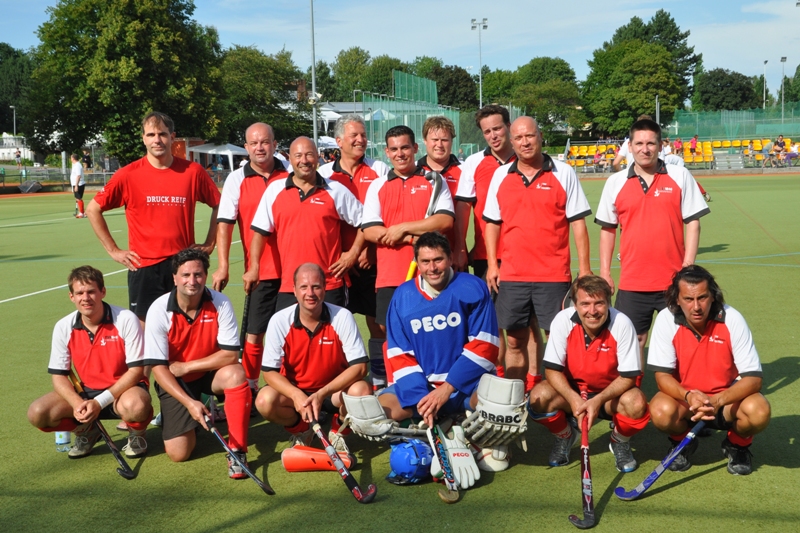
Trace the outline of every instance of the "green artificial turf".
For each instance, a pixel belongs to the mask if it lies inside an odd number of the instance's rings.
[[[361,465],[353,471],[363,485],[375,481],[379,493],[373,505],[358,505],[334,472],[286,473],[280,464],[280,452],[289,444],[284,430],[257,418],[252,420],[249,458],[251,467],[274,487],[278,495],[268,498],[250,481],[229,481],[219,443],[209,434],[202,433],[191,461],[173,465],[164,454],[158,428],[148,430],[150,453],[145,459],[129,461],[140,476],[129,482],[115,474],[116,462],[101,443],[92,456],[75,462],[55,451],[53,434],[43,434],[28,424],[25,413],[31,401],[51,389],[47,366],[53,324],[74,309],[64,288],[8,300],[63,285],[70,268],[89,263],[107,273],[108,301],[123,306],[127,303],[125,272],[105,254],[86,220],[73,219],[74,200],[67,194],[0,197],[0,332],[3,417],[0,426],[0,517],[9,531],[171,531],[213,532],[232,531],[574,531],[567,518],[570,513],[581,514],[578,450],[573,448],[571,465],[551,469],[546,463],[552,439],[542,427],[530,423],[527,453],[515,449],[510,470],[495,474],[482,473],[482,479],[453,507],[440,502],[433,484],[397,487],[382,479],[389,471],[387,447],[353,437],[348,440]],[[612,494],[618,484],[630,489],[652,471],[668,450],[667,439],[650,425],[632,441],[640,469],[624,476],[616,471],[608,446],[609,427],[601,421],[591,431],[592,469],[599,531],[657,531],[690,529],[702,531],[797,531],[800,509],[794,494],[800,485],[798,444],[800,409],[797,288],[800,284],[800,176],[754,176],[700,178],[713,198],[711,214],[703,219],[698,262],[716,274],[729,303],[743,313],[753,332],[764,370],[764,391],[773,407],[772,424],[753,443],[755,472],[747,478],[728,475],[719,447],[722,433],[702,440],[691,469],[684,473],[666,472],[640,501],[622,502]],[[241,289],[242,253],[239,243],[232,248],[231,282],[226,291],[239,311],[244,300]],[[123,210],[107,213],[108,226],[122,246],[127,240]],[[603,180],[584,180],[583,185],[593,209],[598,203]],[[596,273],[599,228],[589,217],[593,264]],[[210,210],[198,208],[197,235],[205,236]],[[649,397],[656,391],[653,377],[647,373],[643,388]],[[110,433],[122,445],[124,435],[107,422]]]

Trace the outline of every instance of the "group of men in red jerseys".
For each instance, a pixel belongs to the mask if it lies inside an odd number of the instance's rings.
[[[29,420],[43,431],[74,430],[79,437],[70,457],[88,456],[99,435],[91,424],[99,417],[122,417],[131,432],[126,453],[133,457],[145,454],[144,429],[152,416],[146,368],[152,366],[162,410],[164,447],[172,461],[188,460],[195,444],[195,428],[207,426],[208,409],[200,400],[200,394],[224,394],[231,449],[246,461],[248,420],[252,403],[265,418],[286,427],[294,444],[309,444],[311,423],[325,410],[333,414],[330,437],[338,449],[347,451],[338,416],[344,416],[342,393],[360,397],[373,391],[364,379],[369,370],[373,388],[385,386],[384,348],[387,310],[395,290],[407,279],[415,237],[438,230],[449,239],[455,269],[473,268],[494,294],[498,324],[504,334],[498,371],[527,383],[530,416],[556,436],[549,464],[566,465],[582,417],[612,419],[611,450],[622,473],[636,469],[629,439],[651,420],[676,443],[687,433],[689,420],[707,420],[710,427],[729,431],[722,445],[732,474],[750,473],[749,441],[770,422],[769,402],[760,394],[761,369],[748,327],[739,313],[727,306],[712,275],[694,263],[699,241],[699,219],[709,211],[690,172],[658,160],[661,133],[658,124],[645,118],[632,125],[629,144],[635,164],[607,179],[595,221],[600,225],[600,276],[592,276],[586,217],[592,212],[573,168],[545,154],[538,124],[528,116],[511,122],[506,108],[492,104],[479,110],[475,119],[489,146],[461,164],[451,151],[456,129],[446,117],[431,117],[422,128],[427,155],[418,161],[414,131],[401,125],[386,131],[386,155],[392,167],[366,157],[367,137],[363,119],[353,114],[340,118],[334,126],[340,157],[321,167],[314,141],[301,136],[289,146],[291,171],[275,156],[276,140],[271,126],[256,122],[245,133],[249,162],[228,177],[221,193],[199,165],[171,156],[175,125],[162,113],[149,113],[141,123],[147,156],[120,170],[88,206],[87,215],[108,254],[127,268],[131,313],[102,303],[103,276],[89,267],[70,275],[70,296],[78,311],[56,325],[50,367],[55,391],[31,404]],[[238,224],[247,267],[243,279],[247,307],[241,348],[234,311],[223,291],[230,280],[230,249],[234,223]],[[125,205],[129,231],[128,250],[118,248],[101,213]],[[648,357],[660,390],[649,403],[640,389],[645,345],[654,313],[658,314]],[[206,242],[194,243],[194,209],[197,201],[213,208]],[[610,307],[615,287],[610,273],[617,226],[621,226],[621,273],[615,310]],[[77,396],[67,378],[71,363],[79,372],[89,396]],[[365,314],[370,335],[366,351],[351,313]],[[209,254],[218,245],[218,266],[207,289]],[[573,284],[569,231],[577,249],[578,277]],[[688,469],[691,446],[673,463],[675,471]],[[466,246],[471,207],[474,212],[474,248]],[[231,478],[247,477],[236,461],[227,459]],[[575,308],[560,310],[568,292]],[[430,172],[438,172],[442,181],[438,191]],[[262,371],[267,386],[257,389]]]

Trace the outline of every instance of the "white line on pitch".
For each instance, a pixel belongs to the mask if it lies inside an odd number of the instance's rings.
[[[55,290],[66,288],[69,285],[65,284],[38,291],[15,297],[9,298],[4,300],[0,300],[0,304],[32,296]],[[108,276],[127,271],[129,269],[123,269],[103,275]]]
[[[0,228],[7,228],[28,226],[46,224],[53,222],[59,221],[70,220],[75,217],[70,217],[66,218],[52,219],[48,220],[29,222],[16,224],[2,225]]]

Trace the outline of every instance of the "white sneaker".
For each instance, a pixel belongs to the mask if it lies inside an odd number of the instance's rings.
[[[146,430],[136,431],[131,430],[129,435],[127,444],[122,449],[122,450],[128,458],[137,458],[146,455],[147,451],[147,442],[145,438]]]
[[[83,424],[74,431],[76,439],[74,445],[69,449],[68,456],[71,459],[77,459],[85,457],[91,454],[95,444],[101,436],[100,430],[93,424]]]
[[[328,432],[328,438],[331,444],[337,452],[343,452],[349,454],[350,451],[345,441],[345,437],[339,433],[332,430]]]
[[[291,447],[300,446],[310,446],[313,439],[314,433],[313,429],[310,428],[305,431],[291,434],[290,445]]]

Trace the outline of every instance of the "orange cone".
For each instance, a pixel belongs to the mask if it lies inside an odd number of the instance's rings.
[[[331,460],[325,451],[316,448],[304,446],[296,446],[285,449],[281,454],[281,460],[286,472],[330,471],[336,471],[336,468]],[[354,461],[352,456],[344,452],[338,452],[340,458],[348,469],[352,468]]]

